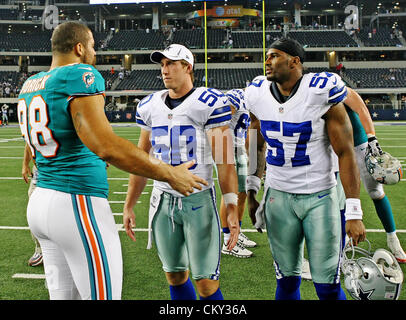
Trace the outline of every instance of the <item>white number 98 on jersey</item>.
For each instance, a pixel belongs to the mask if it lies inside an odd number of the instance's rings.
[[[37,95],[32,98],[28,108],[25,99],[20,99],[17,108],[18,119],[21,131],[24,138],[28,145],[30,146],[32,154],[35,157],[34,149],[40,153],[43,157],[48,158],[55,156],[59,147],[59,145],[53,136],[52,132],[48,127],[49,119],[48,114],[47,105],[41,95]]]

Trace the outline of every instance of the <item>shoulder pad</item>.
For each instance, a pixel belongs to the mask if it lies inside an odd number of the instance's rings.
[[[234,89],[227,92],[226,95],[230,103],[236,110],[245,109],[246,109],[245,103],[244,90],[242,89]]]
[[[347,94],[347,89],[343,81],[340,76],[334,73],[324,72],[312,74],[312,78],[309,84],[309,88],[311,88],[314,93],[320,95],[326,95],[327,97],[328,103],[333,103],[333,104],[341,102],[346,98]]]
[[[267,80],[266,76],[259,76],[255,77],[249,85],[248,87],[252,86],[259,87],[263,84],[265,80]]]
[[[67,67],[66,84],[66,90],[71,94],[92,94],[100,92],[104,92],[105,88],[105,82],[99,71],[92,66],[85,64],[77,64]]]
[[[152,99],[154,94],[149,94],[149,95],[145,97],[138,103],[137,108],[138,109],[150,102]]]

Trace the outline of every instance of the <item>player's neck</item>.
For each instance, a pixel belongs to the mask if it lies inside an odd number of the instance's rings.
[[[71,54],[67,55],[63,55],[61,54],[59,55],[53,55],[50,70],[54,69],[55,68],[63,66],[77,63],[81,63],[80,58],[72,55]]]
[[[183,85],[178,88],[170,88],[169,91],[169,97],[172,99],[178,99],[184,96],[190,92],[193,88],[193,84],[190,80],[190,82],[187,82]]]
[[[294,74],[292,74],[290,78],[286,81],[282,83],[277,83],[278,88],[281,94],[285,96],[289,96],[291,93],[297,82],[302,76],[302,74],[296,73]]]

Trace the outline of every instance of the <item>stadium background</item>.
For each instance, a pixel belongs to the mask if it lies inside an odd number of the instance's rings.
[[[306,49],[306,66],[310,71],[335,70],[337,65],[343,65],[341,73],[345,81],[359,92],[367,102],[374,120],[405,120],[406,92],[406,41],[403,34],[406,29],[406,1],[328,0],[206,1],[207,43],[205,43],[204,1],[183,2],[95,5],[89,5],[89,0],[78,0],[69,2],[44,0],[1,0],[0,5],[0,73],[0,104],[7,103],[15,110],[19,88],[26,77],[41,70],[47,70],[51,62],[50,43],[52,27],[55,23],[70,20],[81,20],[93,30],[96,44],[98,69],[106,79],[107,95],[107,110],[112,121],[134,121],[134,109],[138,101],[150,92],[163,88],[158,68],[148,60],[151,50],[164,48],[169,43],[184,43],[196,54],[196,86],[207,85],[224,90],[241,87],[258,75],[263,73],[264,48],[275,39],[285,36],[298,40]],[[358,11],[358,27],[350,17],[353,12],[344,12],[348,6],[355,6]],[[16,113],[12,111],[11,119],[16,121]],[[6,83],[10,88],[10,94],[5,91]],[[124,74],[121,80],[120,71]],[[114,75],[110,72],[114,68]]]
[[[383,148],[399,158],[404,166],[405,158],[405,132],[402,120],[406,120],[406,36],[406,1],[332,0],[206,1],[206,19],[204,13],[205,2],[117,4],[89,5],[89,1],[0,0],[0,106],[8,103],[11,126],[0,128],[0,249],[3,255],[0,261],[0,299],[47,299],[46,288],[34,276],[42,277],[43,269],[34,269],[27,266],[26,261],[33,252],[33,244],[28,232],[27,224],[25,216],[27,186],[22,182],[20,174],[24,142],[19,135],[16,112],[17,96],[23,82],[28,76],[49,68],[51,62],[50,41],[52,28],[56,23],[71,20],[81,20],[91,28],[95,37],[97,56],[97,68],[106,80],[106,112],[116,133],[136,143],[140,130],[132,128],[137,102],[151,92],[163,88],[158,67],[150,62],[149,55],[152,50],[162,49],[170,43],[182,43],[188,46],[196,56],[195,86],[206,85],[224,90],[243,87],[256,76],[263,73],[264,50],[274,39],[285,36],[297,39],[306,49],[305,67],[312,72],[328,70],[340,73],[346,82],[362,95],[376,123],[377,134]],[[243,261],[227,256],[222,258],[222,283],[228,299],[273,299],[275,284],[266,236],[253,232],[250,236],[258,243],[254,258]],[[168,299],[165,280],[155,253],[146,253],[146,217],[137,215],[137,242],[135,247],[122,232],[125,277],[123,299]],[[121,213],[128,175],[115,168],[109,168],[110,201],[118,226],[121,222]],[[401,242],[406,243],[406,219],[401,214],[406,211],[403,182],[386,190],[393,206]],[[386,247],[386,239],[369,198],[362,189],[363,206],[370,237],[376,247]],[[303,286],[303,299],[315,299],[314,288],[307,281]],[[358,27],[349,17],[353,13],[345,11],[349,5],[358,8]],[[140,207],[147,211],[149,194],[142,197]],[[251,228],[246,213],[243,228]],[[400,299],[406,299],[406,291],[403,287]],[[19,273],[30,276],[18,278]],[[139,276],[148,271],[148,277]]]

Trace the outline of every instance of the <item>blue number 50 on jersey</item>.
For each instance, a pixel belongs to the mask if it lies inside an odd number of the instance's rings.
[[[269,121],[261,120],[261,132],[265,140],[269,146],[266,161],[271,165],[282,167],[286,163],[285,154],[285,150],[284,143],[277,139],[271,138],[268,136],[268,132],[280,132],[285,137],[292,137],[296,134],[299,133],[294,156],[290,159],[293,167],[303,166],[311,164],[309,156],[306,154],[307,144],[310,139],[312,131],[311,121],[307,121],[299,123],[284,122],[276,121]]]

